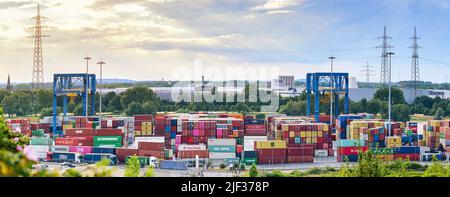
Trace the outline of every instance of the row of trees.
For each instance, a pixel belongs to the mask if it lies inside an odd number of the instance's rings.
[[[103,112],[108,112],[116,114],[124,114],[129,115],[155,113],[158,111],[174,111],[181,112],[204,111],[230,111],[242,113],[256,112],[260,111],[261,106],[265,104],[261,102],[250,102],[247,95],[246,102],[178,102],[178,103],[161,100],[152,90],[145,87],[133,87],[122,93],[108,92],[103,97]],[[13,92],[0,91],[0,100],[6,114],[19,116],[37,114],[44,116],[52,115],[52,92],[49,90],[22,90]],[[415,114],[436,115],[436,118],[441,118],[450,115],[450,99],[432,98],[425,96],[419,97],[411,104],[406,103],[403,93],[400,88],[392,88],[392,119],[399,121],[405,121],[409,120],[411,114]],[[350,101],[350,113],[357,113],[364,112],[378,114],[383,118],[387,118],[388,104],[388,88],[380,88],[374,95],[371,100],[363,99],[359,101]],[[289,115],[306,115],[306,93],[303,92],[300,96],[291,98],[280,98],[280,103],[279,112]],[[81,101],[82,97],[74,97],[68,104],[68,112],[77,115],[81,115],[83,111]],[[329,105],[323,103],[320,107],[321,112],[329,112]],[[343,99],[339,99],[339,106],[340,112],[343,113],[344,105]],[[99,109],[99,95],[97,92],[96,97],[96,109]],[[62,97],[58,97],[58,103],[62,104]],[[61,107],[58,107],[58,113],[62,112]],[[248,86],[245,89],[248,95]]]

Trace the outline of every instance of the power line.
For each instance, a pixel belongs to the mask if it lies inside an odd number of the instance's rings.
[[[367,59],[367,64],[365,65],[363,65],[363,70],[361,70],[363,76],[365,76],[367,85],[371,84],[370,83],[370,77],[375,75],[372,74],[376,71],[372,69],[374,67],[369,65],[369,61]]]

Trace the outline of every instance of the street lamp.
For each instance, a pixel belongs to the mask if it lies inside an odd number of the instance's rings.
[[[334,89],[333,81],[334,77],[333,76],[333,62],[336,58],[332,56],[328,58],[330,61],[331,69],[330,84],[331,82],[330,96],[331,94],[330,99],[330,125],[334,124],[333,123],[333,87]]]
[[[107,64],[101,60],[101,61],[96,64],[99,64],[100,66],[100,96],[99,100],[100,98],[99,113],[99,122],[100,128],[102,128],[101,124],[102,118],[102,90],[103,86],[102,81],[102,68],[104,64]]]
[[[85,109],[86,107],[85,112],[85,116],[88,117],[88,96],[89,80],[89,60],[93,59],[92,58],[88,57],[88,56],[83,59],[86,60],[86,84],[85,101],[85,106],[86,104]]]
[[[388,108],[388,128],[389,136],[392,136],[391,125],[391,107],[392,103],[391,98],[391,90],[392,86],[391,77],[391,66],[392,55],[394,55],[396,54],[392,52],[388,52],[387,54],[389,57],[389,88],[388,103],[389,101]]]

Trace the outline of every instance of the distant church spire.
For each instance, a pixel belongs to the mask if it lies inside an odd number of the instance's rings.
[[[7,85],[6,86],[6,90],[11,91],[12,91],[12,87],[13,88],[11,84],[10,78],[10,74],[8,74]]]

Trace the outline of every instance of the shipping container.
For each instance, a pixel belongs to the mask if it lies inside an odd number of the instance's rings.
[[[135,149],[121,148],[117,148],[119,149],[116,149],[116,155],[119,162],[124,162],[126,157],[128,156],[132,156],[136,155],[136,157],[138,153],[137,151],[139,150]]]
[[[230,153],[228,152],[235,153],[236,151],[236,146],[226,146],[212,145],[208,145],[208,150],[210,153],[213,152],[221,152],[228,153],[226,152]]]
[[[111,147],[109,148],[118,147],[122,147],[122,136],[94,136],[94,147]]]
[[[285,149],[287,148],[286,141],[280,140],[274,140],[270,141],[255,141],[255,149],[272,149],[276,148],[281,149]]]
[[[93,151],[93,147],[89,146],[70,146],[69,148],[69,152],[75,152],[83,154],[92,153]]]
[[[47,156],[47,152],[51,151],[50,150],[50,146],[46,145],[31,145],[29,146],[28,146],[30,150],[31,155],[35,158],[39,160],[45,160]]]
[[[116,148],[99,147],[94,147],[93,149],[93,153],[100,153],[107,154],[111,154],[115,155],[116,153]]]
[[[287,159],[287,163],[313,163],[314,161],[314,157],[312,156],[288,156]]]
[[[141,150],[156,150],[160,151],[164,150],[165,143],[164,145],[164,143],[154,142],[139,142],[138,145],[138,149]]]
[[[236,153],[232,152],[234,153],[220,152],[209,152],[209,159],[223,159],[232,158],[236,158]]]
[[[92,128],[75,128],[73,129],[66,129],[64,132],[65,135],[68,136],[82,136],[86,135],[90,136],[94,135],[94,129]]]
[[[52,152],[52,161],[54,162],[63,163],[61,162],[79,163],[81,162],[81,156],[79,153],[61,152]]]
[[[110,161],[110,166],[115,165],[117,164],[117,160],[116,156],[112,154],[98,153],[87,153],[89,154],[84,154],[83,158],[83,162],[89,163],[90,164],[99,162],[103,160],[104,159],[106,159]]]
[[[208,139],[208,146],[235,146],[236,144],[236,140],[234,139]]]
[[[95,132],[95,136],[123,136],[123,131],[122,129],[110,128],[104,128],[100,129],[97,129]]]
[[[187,170],[187,167],[188,165],[186,161],[179,161],[165,160],[161,160],[159,163],[159,167],[160,169],[177,170]]]

